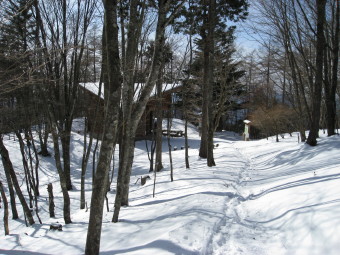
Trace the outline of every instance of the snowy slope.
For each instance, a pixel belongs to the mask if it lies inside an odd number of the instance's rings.
[[[144,140],[136,142],[135,158],[131,180],[130,206],[122,209],[119,223],[111,223],[114,198],[114,183],[109,194],[110,212],[104,212],[101,246],[101,254],[273,254],[337,254],[340,249],[340,240],[337,235],[340,231],[340,172],[340,138],[336,136],[331,138],[321,137],[317,147],[310,147],[302,143],[298,144],[296,135],[283,139],[277,144],[274,139],[245,142],[233,133],[225,132],[216,134],[215,143],[220,145],[213,150],[217,167],[207,168],[205,160],[198,158],[199,136],[192,126],[189,132],[190,169],[185,169],[184,151],[180,149],[184,144],[183,138],[171,138],[172,147],[177,146],[178,150],[172,152],[174,167],[174,182],[170,182],[170,170],[166,140],[164,138],[163,171],[156,175],[156,197],[152,197],[154,175],[150,174],[151,179],[144,186],[140,186],[139,177],[148,174],[149,166]],[[53,158],[41,158],[41,179],[40,215],[44,223],[28,227],[24,226],[23,217],[18,221],[10,221],[10,236],[4,236],[2,220],[0,224],[0,254],[80,254],[84,252],[89,211],[79,209],[80,183],[79,179],[83,137],[74,132],[72,146],[72,162],[74,190],[70,192],[72,203],[72,224],[64,225],[62,232],[49,231],[49,223],[62,222],[62,201],[60,195],[55,199],[57,216],[54,220],[48,217],[46,184],[53,181],[55,196],[60,191],[57,175],[53,165]],[[17,170],[20,172],[21,161],[16,142],[5,137],[5,143],[9,149]],[[90,205],[91,175],[91,161],[87,175],[87,187],[86,200]],[[174,123],[174,129],[184,130],[183,123],[177,119]],[[2,165],[0,163],[0,179],[4,180]],[[3,209],[0,209],[0,217],[3,218]]]

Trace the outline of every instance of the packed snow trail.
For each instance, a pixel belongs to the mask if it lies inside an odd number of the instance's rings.
[[[239,163],[241,164],[237,178],[234,183],[231,183],[230,186],[232,189],[228,200],[225,207],[226,208],[225,215],[218,225],[216,233],[213,234],[207,249],[206,254],[243,254],[266,254],[262,247],[261,242],[256,242],[256,238],[260,233],[253,224],[248,224],[244,221],[242,212],[239,207],[239,205],[248,199],[242,196],[242,191],[244,187],[251,178],[251,174],[253,169],[251,159],[232,143],[231,142],[231,147],[234,151],[236,158],[239,158]],[[243,243],[242,240],[244,240],[248,243]]]
[[[339,172],[340,162],[338,155],[340,148],[339,143],[340,137],[326,138],[320,139],[317,147],[311,147],[302,143],[297,143],[297,136],[289,136],[277,143],[273,139],[250,142],[237,142],[232,145],[239,154],[239,163],[243,162],[243,167],[240,171],[237,179],[231,186],[235,195],[228,201],[226,206],[225,217],[218,229],[211,239],[206,254],[229,254],[233,255],[248,254],[252,255],[273,254],[339,254],[340,242],[334,235],[339,229],[340,220],[334,216],[340,212],[340,197],[337,186],[340,182],[340,176]]]

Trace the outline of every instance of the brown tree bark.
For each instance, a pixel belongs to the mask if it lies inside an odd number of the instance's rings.
[[[35,223],[31,212],[28,206],[20,188],[19,182],[18,181],[11,161],[9,155],[8,151],[3,143],[2,137],[0,135],[0,152],[4,169],[4,170],[8,172],[11,178],[13,185],[23,208],[25,214],[27,218],[30,225],[32,225]]]
[[[9,173],[8,171],[4,171],[5,173],[6,178],[9,191],[10,197],[11,208],[12,214],[12,219],[16,219],[20,218],[18,216],[17,207],[16,209],[15,193],[13,188],[13,184]]]
[[[40,149],[39,154],[40,154],[45,157],[50,156],[50,153],[48,152],[47,145],[49,131],[48,130],[48,124],[46,121],[44,125],[40,124],[38,126],[38,133],[40,144]],[[44,128],[41,127],[44,126]]]
[[[5,235],[9,235],[9,231],[8,218],[9,214],[8,209],[8,203],[7,199],[3,186],[2,182],[0,180],[0,193],[3,201],[4,207],[4,215],[3,219],[4,221],[4,225]]]
[[[213,97],[214,75],[214,57],[215,49],[214,51],[215,45],[214,38],[216,18],[216,0],[209,0],[209,16],[208,37],[209,39],[207,43],[210,51],[209,55],[208,84],[208,91],[207,98],[208,106],[207,104],[208,110],[208,123],[207,146],[207,166],[211,167],[216,165],[215,164],[213,152],[214,147],[213,140],[214,132],[215,128],[214,123],[214,114]]]
[[[165,41],[165,27],[171,22],[181,6],[185,3],[182,0],[177,6],[176,10],[167,18],[167,14],[170,9],[171,1],[162,0],[158,2],[158,16],[152,62],[149,75],[138,101],[134,103],[131,115],[131,122],[130,139],[126,140],[131,142],[129,147],[130,151],[127,156],[128,160],[126,164],[126,168],[122,168],[121,170],[122,180],[118,175],[117,190],[114,213],[112,221],[117,222],[119,217],[120,207],[123,205],[128,205],[128,200],[130,179],[132,163],[134,152],[134,148],[133,144],[138,124],[145,110],[146,105],[150,97],[150,95],[156,83],[160,69],[162,61],[164,41]]]
[[[174,180],[173,175],[173,168],[172,151],[172,147],[170,141],[170,133],[172,122],[171,117],[171,108],[169,112],[168,111],[167,126],[167,134],[168,150],[169,154],[170,170],[170,177],[171,183]]]
[[[163,94],[162,88],[163,80],[162,74],[163,76],[162,68],[163,70],[163,63],[160,68],[161,68],[161,71],[159,72],[158,79],[156,83],[157,103],[157,107],[155,111],[155,115],[157,119],[156,122],[157,123],[156,130],[153,132],[156,132],[156,139],[155,137],[156,143],[156,149],[155,166],[154,171],[160,171],[163,169],[162,158],[162,132],[163,112],[162,94]]]
[[[317,140],[319,129],[320,114],[321,104],[321,96],[323,81],[323,58],[325,43],[324,33],[325,15],[325,10],[326,0],[316,0],[317,18],[317,30],[316,53],[316,68],[314,88],[312,98],[312,118],[311,122],[310,131],[306,143],[312,146],[317,146]]]
[[[199,154],[201,158],[208,158],[208,105],[209,83],[209,62],[210,58],[209,57],[210,52],[209,45],[208,31],[209,23],[208,18],[209,8],[209,0],[205,0],[203,8],[204,18],[203,28],[201,32],[201,37],[203,41],[203,73],[202,96],[202,111],[201,128],[200,132],[201,134],[201,138]]]
[[[59,141],[56,129],[54,122],[52,122],[51,129],[52,136],[54,145],[54,154],[55,156],[56,166],[60,180],[60,184],[63,196],[63,203],[64,201],[63,209],[63,213],[65,224],[67,224],[72,223],[71,219],[70,204],[70,199],[67,187],[67,183],[64,171],[63,172],[62,164],[60,158]]]
[[[325,55],[324,59],[325,67],[325,73],[324,86],[326,107],[327,129],[328,136],[331,136],[335,134],[336,114],[336,93],[338,81],[338,73],[339,51],[340,23],[340,13],[339,1],[333,5],[335,9],[333,13],[333,22],[335,23],[333,28],[328,29],[326,35],[328,35],[327,46],[329,47],[325,47]]]
[[[122,101],[122,118],[123,124],[121,130],[123,143],[120,144],[120,160],[117,181],[117,185],[115,203],[115,212],[112,221],[117,223],[120,206],[128,205],[128,196],[125,195],[123,189],[126,176],[126,172],[130,173],[134,154],[134,143],[135,135],[132,130],[133,125],[132,124],[134,120],[132,119],[133,103],[134,99],[135,67],[137,54],[138,44],[143,23],[145,4],[143,4],[142,9],[138,11],[138,0],[132,0],[130,4],[130,18],[128,26],[127,43],[126,51],[122,51],[125,58],[123,60],[123,87],[122,94],[123,92]]]
[[[55,120],[54,124],[57,128],[56,133],[61,140],[62,150],[61,156],[63,157],[63,169],[68,190],[72,189],[70,162],[70,145],[71,129],[78,98],[78,90],[80,79],[80,70],[85,48],[85,42],[89,25],[96,5],[94,0],[80,1],[71,8],[67,0],[63,0],[58,2],[53,1],[48,4],[43,1],[34,0],[33,3],[35,8],[37,24],[40,31],[42,50],[47,72],[47,77],[51,80],[47,91],[42,91],[45,95],[46,104],[52,105],[48,107],[49,115],[55,115],[49,120]],[[55,24],[56,28],[50,24],[59,19],[60,23]],[[46,35],[51,34],[52,40]],[[71,27],[67,22],[72,22]],[[72,21],[68,18],[72,15]]]
[[[49,183],[47,187],[49,198],[49,213],[50,217],[55,217],[55,212],[54,210],[55,206],[54,202],[53,187],[52,183]]]
[[[206,0],[205,4],[207,7],[206,13],[203,26],[204,30],[201,35],[203,40],[204,45],[203,84],[203,90],[202,119],[201,142],[199,156],[203,158],[207,158],[207,165],[210,167],[215,165],[213,153],[213,145],[214,123],[213,117],[214,115],[213,111],[212,98],[214,79],[213,75],[214,69],[214,47],[215,49],[214,40],[215,27],[216,13],[216,0]]]
[[[103,184],[108,183],[109,174],[109,168],[112,157],[113,149],[116,142],[116,138],[118,125],[118,120],[121,92],[120,92],[122,82],[120,68],[117,16],[117,0],[103,0],[104,10],[103,49],[106,53],[103,59],[107,66],[107,80],[104,78],[105,100],[105,113],[103,137],[99,156],[97,169],[95,175],[93,185],[90,216],[85,250],[85,254],[92,255],[99,254],[104,200],[108,186]]]
[[[70,154],[71,136],[71,132],[72,122],[73,116],[71,120],[69,120],[65,121],[65,130],[60,132],[60,129],[59,132],[61,133],[60,137],[62,146],[62,150],[63,166],[66,183],[67,190],[72,190],[71,170],[70,166],[71,162]]]

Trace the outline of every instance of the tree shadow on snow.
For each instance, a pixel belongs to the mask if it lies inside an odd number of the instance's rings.
[[[29,255],[46,255],[46,253],[42,253],[29,251],[11,250],[6,250],[0,249],[0,254],[13,255],[22,255],[20,254]]]
[[[258,172],[256,178],[244,181],[246,183],[256,183],[260,184],[265,181],[270,181],[276,178],[295,176],[299,174],[309,173],[316,175],[315,171],[326,167],[329,168],[340,164],[340,157],[321,157],[319,152],[335,150],[340,151],[339,140],[330,141],[324,142],[322,139],[318,145],[319,146],[311,147],[309,145],[303,144],[297,151],[295,148],[276,153],[273,151],[266,152],[250,159],[252,163],[252,167]],[[262,164],[256,162],[258,159]],[[262,159],[266,157],[266,161]]]
[[[314,184],[324,182],[340,179],[340,174],[331,174],[333,175],[316,176],[309,178],[302,179],[290,182],[285,183],[274,187],[272,187],[257,194],[252,194],[245,198],[247,200],[253,200],[273,192],[280,191],[292,188]]]
[[[336,199],[330,201],[322,202],[309,205],[290,209],[279,215],[269,220],[261,221],[254,221],[245,219],[246,222],[259,224],[264,224],[279,220],[285,216],[290,213],[295,213],[299,214],[303,213],[307,213],[309,212],[308,210],[306,211],[305,209],[313,209],[320,206],[328,205],[333,204],[340,203],[340,199]]]
[[[156,240],[152,242],[144,245],[119,250],[103,251],[99,253],[102,255],[121,254],[138,251],[138,252],[142,252],[143,249],[155,249],[159,250],[159,252],[163,251],[164,252],[165,251],[176,254],[197,255],[200,253],[196,252],[185,249],[182,247],[170,241],[166,240]]]

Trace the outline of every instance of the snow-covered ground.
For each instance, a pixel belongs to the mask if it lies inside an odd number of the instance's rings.
[[[214,149],[216,167],[208,168],[205,160],[198,157],[198,151],[200,138],[194,128],[190,126],[189,135],[190,170],[185,168],[184,151],[180,149],[184,144],[184,138],[171,138],[172,147],[177,146],[178,150],[172,151],[174,171],[174,182],[170,182],[170,170],[166,140],[164,138],[163,169],[156,177],[156,196],[152,196],[154,176],[150,174],[150,179],[143,187],[137,179],[144,175],[148,175],[149,163],[145,147],[145,140],[136,142],[135,158],[131,180],[130,206],[122,209],[119,223],[111,223],[115,189],[114,183],[108,197],[110,212],[104,211],[101,245],[101,254],[233,254],[339,254],[340,248],[340,170],[340,136],[326,137],[320,132],[319,146],[313,147],[297,142],[297,134],[287,135],[277,144],[274,139],[244,142],[238,135],[228,132],[216,133],[214,142],[219,145]],[[83,139],[82,135],[74,133],[72,139],[72,178],[75,189],[70,192],[72,205],[72,224],[63,225],[63,232],[49,230],[49,224],[58,222],[63,224],[61,194],[53,158],[41,158],[40,167],[41,185],[40,190],[42,195],[39,199],[40,214],[44,224],[25,227],[23,215],[16,221],[11,220],[9,224],[10,236],[4,236],[2,219],[0,223],[0,254],[80,254],[84,253],[89,211],[79,209],[80,185],[80,168]],[[4,140],[19,176],[22,176],[21,158],[17,143],[5,136]],[[54,190],[57,216],[51,220],[48,215],[46,184],[50,182],[54,183]],[[91,179],[91,161],[87,172],[86,201],[90,205]],[[174,121],[174,129],[184,129],[180,121]],[[3,169],[0,162],[0,178],[5,183]],[[3,206],[0,212],[1,220],[3,216]]]

